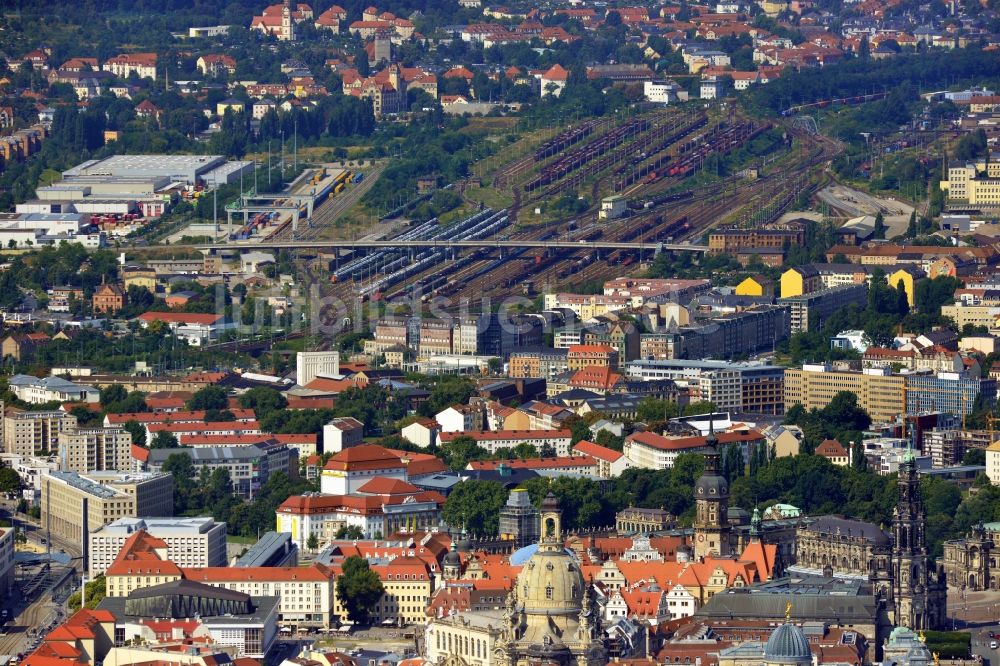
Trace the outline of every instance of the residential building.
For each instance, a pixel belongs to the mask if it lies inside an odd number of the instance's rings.
[[[63,470],[84,473],[99,471],[118,471],[125,472],[133,470],[132,439],[131,433],[123,428],[74,428],[57,433],[57,438],[60,463]]]
[[[867,304],[867,287],[863,284],[851,284],[813,291],[797,296],[779,298],[777,303],[788,306],[790,314],[790,326],[791,334],[819,329],[834,313],[851,306],[862,308]]]
[[[649,432],[638,432],[626,437],[622,451],[632,467],[659,470],[672,468],[677,457],[682,453],[700,452],[706,449],[706,436],[664,436]],[[745,453],[748,448],[764,444],[766,440],[760,431],[749,429],[717,433],[718,446],[738,445]]]
[[[675,333],[667,333],[675,338],[669,346],[678,358],[702,359],[707,358],[727,359],[742,356],[750,356],[773,349],[789,336],[789,309],[782,305],[761,305],[733,313],[710,317],[682,327]]]
[[[233,57],[225,54],[206,54],[199,57],[196,62],[196,67],[204,76],[215,77],[227,74],[235,74],[236,70],[236,62]]]
[[[95,290],[92,299],[92,309],[94,313],[103,313],[112,314],[116,313],[125,307],[127,300],[126,291],[122,284],[116,283],[105,283],[98,286]]]
[[[134,74],[137,78],[145,78],[156,79],[157,57],[156,53],[133,53],[119,55],[111,58],[103,63],[102,70],[110,72],[121,79],[127,79]]]
[[[845,467],[850,463],[851,454],[837,439],[826,439],[816,447],[814,454],[825,458],[835,465]]]
[[[59,433],[75,430],[77,425],[76,417],[64,411],[13,411],[3,416],[3,432],[4,452],[28,457],[53,453],[59,450]]]
[[[773,249],[784,249],[790,246],[800,246],[804,243],[805,233],[805,226],[799,222],[791,224],[768,228],[731,228],[713,229],[709,236],[709,251],[715,253],[723,253],[736,254],[739,250],[764,248]]]
[[[480,407],[472,405],[463,405],[455,404],[438,413],[435,418],[440,427],[440,432],[445,433],[478,430],[483,427],[483,413]]]
[[[413,444],[426,448],[436,445],[438,435],[440,431],[440,425],[436,420],[427,418],[420,417],[413,422],[401,429],[400,433],[403,438]]]
[[[993,485],[1000,485],[1000,440],[989,445],[985,451],[985,462],[986,468],[985,472]]]
[[[575,371],[592,366],[599,366],[617,370],[619,362],[619,354],[617,348],[604,344],[582,344],[571,346],[567,351],[567,366],[569,371]]]
[[[323,451],[336,453],[346,448],[363,443],[364,424],[351,417],[338,417],[323,426]]]
[[[981,159],[977,162],[958,166],[949,166],[948,170],[947,179],[940,183],[941,189],[947,192],[948,200],[966,202],[971,205],[987,205],[1000,203],[1000,165],[993,159]]]
[[[551,447],[555,452],[555,456],[568,456],[572,433],[568,430],[529,430],[523,431],[444,431],[438,436],[442,445],[458,437],[469,437],[476,441],[477,445],[493,454],[504,449],[511,449],[522,443],[532,444],[536,450],[541,451],[543,447]]]
[[[508,376],[512,378],[549,378],[568,371],[568,349],[537,348],[529,350],[515,351],[511,353],[508,366]]]
[[[53,471],[42,477],[41,502],[41,524],[59,538],[79,544],[90,532],[124,517],[169,516],[173,514],[173,478],[167,474],[124,474],[113,472],[95,472],[84,476],[73,472]]]
[[[652,380],[668,379],[690,386],[694,397],[701,401],[715,400],[717,409],[744,413],[765,414],[784,414],[784,368],[753,362],[731,363],[719,360],[691,360],[671,359],[667,360],[638,360],[629,362],[625,367],[626,376],[633,379]]]
[[[180,567],[223,567],[227,565],[226,542],[226,523],[214,521],[211,517],[142,518],[124,517],[90,532],[89,540],[89,576],[93,578],[104,573],[115,560],[129,537],[141,530],[166,544],[166,558]]]
[[[609,479],[617,477],[630,467],[630,462],[623,452],[608,448],[586,440],[579,440],[572,448],[571,452],[575,455],[585,455],[593,459],[596,465],[596,473],[600,478]]]

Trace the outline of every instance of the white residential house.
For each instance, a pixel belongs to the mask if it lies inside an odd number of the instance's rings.
[[[325,424],[323,430],[323,451],[336,453],[348,448],[363,443],[364,424],[351,417],[338,417]]]
[[[671,619],[677,619],[692,616],[699,608],[697,599],[682,584],[677,584],[668,591],[667,598],[667,604]]]
[[[436,420],[427,418],[420,418],[401,429],[401,436],[412,444],[426,448],[436,444],[440,426]]]
[[[480,430],[482,427],[483,418],[480,408],[468,405],[453,405],[436,414],[435,419],[440,426],[440,433]]]

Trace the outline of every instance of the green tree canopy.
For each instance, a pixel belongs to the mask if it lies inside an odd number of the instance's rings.
[[[371,570],[368,561],[362,557],[352,555],[344,560],[342,567],[342,574],[336,578],[336,592],[338,597],[342,602],[351,621],[361,624],[366,624],[374,607],[381,598],[384,592],[384,587],[377,573]]]
[[[483,481],[470,479],[457,484],[448,496],[442,514],[444,521],[453,528],[463,528],[471,534],[494,535],[498,532],[498,514],[506,501],[508,493],[499,482],[488,480]]]

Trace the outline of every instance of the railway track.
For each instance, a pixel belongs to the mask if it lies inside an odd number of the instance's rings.
[[[317,240],[323,235],[324,231],[333,225],[344,213],[358,202],[374,185],[386,167],[387,162],[379,162],[372,167],[364,171],[364,179],[359,183],[350,185],[337,195],[332,195],[315,210],[311,219],[300,221],[297,233],[293,233],[291,225],[281,230],[272,240]]]
[[[817,145],[814,150],[793,155],[781,168],[781,173],[798,173],[799,178],[783,179],[778,173],[764,174],[754,182],[733,177],[683,193],[655,197],[663,200],[650,209],[639,209],[630,217],[611,224],[590,224],[571,231],[558,225],[555,232],[549,228],[534,228],[511,233],[509,239],[539,240],[546,234],[564,233],[571,239],[588,239],[593,234],[608,240],[635,240],[649,243],[651,248],[670,234],[676,243],[698,238],[733,211],[769,209],[769,215],[779,216],[796,197],[801,188],[811,186],[808,175],[812,170],[835,157],[842,148],[839,143],[824,137],[810,137]],[[457,259],[447,259],[408,279],[408,283],[427,286],[422,293],[427,301],[436,294],[477,305],[486,297],[497,298],[519,292],[526,282],[533,282],[540,289],[566,281],[576,282],[611,277],[621,272],[618,262],[624,263],[626,251],[604,254],[582,247],[545,255],[524,250],[505,255],[503,260],[485,250],[478,250],[459,267],[453,268]],[[352,282],[334,285],[333,292],[346,301],[356,300],[359,286]],[[521,204],[520,187],[512,187],[515,203],[508,211],[513,221]],[[684,181],[680,177],[661,180],[656,190],[666,189]],[[506,167],[507,172],[534,159],[533,155],[520,158]],[[406,294],[406,288],[398,288],[385,294],[389,299]],[[634,253],[628,256],[628,264],[634,259]]]

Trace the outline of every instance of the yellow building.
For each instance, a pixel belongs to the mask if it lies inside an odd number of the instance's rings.
[[[735,289],[735,294],[739,296],[760,297],[769,297],[773,296],[773,282],[765,277],[758,275],[753,276],[749,276],[737,285]]]
[[[126,289],[132,286],[143,287],[155,294],[157,285],[156,274],[154,270],[144,267],[133,267],[123,267],[122,272],[123,281]]]
[[[216,106],[216,115],[223,116],[227,110],[231,110],[234,113],[243,113],[245,110],[245,105],[243,101],[235,98],[228,98],[228,99],[218,102]]]
[[[782,298],[786,297],[801,296],[821,288],[822,282],[818,271],[811,264],[789,269],[782,274],[780,281],[780,294]]]
[[[922,269],[914,267],[902,267],[887,276],[887,284],[896,289],[901,281],[906,293],[909,306],[912,307],[915,305],[915,288],[917,283],[922,279],[926,277],[926,273]]]
[[[979,161],[978,163],[948,168],[948,179],[941,181],[940,186],[942,190],[946,191],[949,200],[966,201],[971,204],[993,204],[1000,203],[1000,163],[994,162]]]
[[[889,421],[906,412],[905,377],[898,375],[885,374],[885,369],[870,369],[860,372],[832,370],[829,365],[805,365],[800,369],[786,369],[784,377],[785,412],[797,403],[808,409],[823,409],[838,392],[847,391],[857,396],[859,406],[867,412],[875,423]]]

